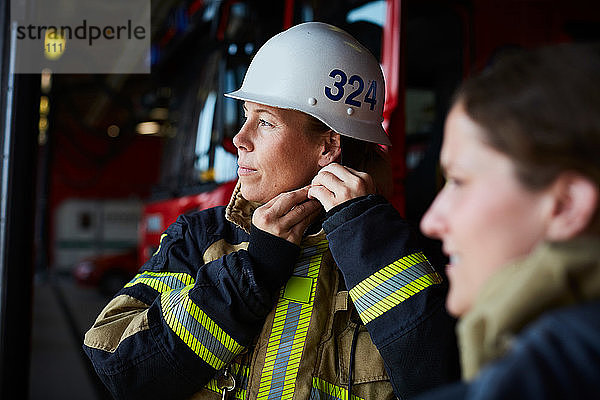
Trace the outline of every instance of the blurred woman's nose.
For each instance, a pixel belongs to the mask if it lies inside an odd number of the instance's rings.
[[[420,230],[428,237],[441,240],[446,227],[443,210],[443,205],[441,204],[443,200],[439,194],[438,195],[427,211],[424,215],[420,223]]]
[[[238,150],[248,151],[252,151],[252,143],[250,138],[248,124],[248,120],[247,120],[240,129],[238,133],[233,137],[233,143]]]

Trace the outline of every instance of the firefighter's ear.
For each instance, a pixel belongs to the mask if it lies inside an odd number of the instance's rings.
[[[321,147],[321,152],[319,160],[319,166],[323,167],[333,162],[338,161],[341,157],[341,138],[339,134],[329,130],[323,136]]]
[[[546,232],[546,239],[553,241],[563,241],[574,237],[581,234],[587,229],[598,210],[599,192],[598,186],[588,178],[582,175],[570,172],[561,174],[552,185],[550,190],[553,197],[553,205]]]

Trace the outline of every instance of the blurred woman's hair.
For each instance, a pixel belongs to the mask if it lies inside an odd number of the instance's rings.
[[[469,117],[483,128],[486,143],[509,157],[514,163],[518,180],[531,191],[546,188],[563,172],[572,171],[581,174],[600,186],[600,46],[588,44],[562,44],[543,47],[533,50],[514,50],[500,57],[482,73],[465,81],[456,92],[454,103],[461,103]],[[600,234],[599,212],[597,207],[595,216],[588,230]]]
[[[373,179],[379,194],[385,197],[389,200],[392,196],[393,188],[391,165],[388,153],[378,144],[355,139],[344,135],[340,135],[341,149],[342,155],[339,161],[342,165],[355,169],[355,170],[368,173]],[[317,135],[332,131],[329,127],[321,121],[311,115],[305,114],[307,121],[307,130],[310,135]]]

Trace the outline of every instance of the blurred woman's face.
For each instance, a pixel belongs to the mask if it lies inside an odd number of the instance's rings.
[[[241,183],[241,192],[245,199],[261,203],[265,203],[280,193],[296,189],[309,184],[320,168],[319,161],[323,148],[320,142],[305,132],[307,123],[306,117],[301,112],[272,107],[245,101],[244,106],[246,121],[233,140],[238,152],[238,176]]]
[[[533,192],[524,188],[517,180],[512,162],[508,157],[492,148],[483,141],[484,130],[470,118],[459,103],[453,107],[446,120],[444,141],[441,153],[441,164],[446,177],[446,184],[421,221],[421,229],[428,236],[442,240],[444,252],[451,258],[447,270],[450,286],[446,304],[448,311],[455,316],[461,316],[471,308],[478,292],[492,274],[510,262],[526,255],[544,238],[547,218],[551,205],[548,194],[544,191]]]

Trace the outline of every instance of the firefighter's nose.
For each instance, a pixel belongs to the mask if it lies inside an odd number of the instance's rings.
[[[252,151],[253,147],[252,145],[251,136],[248,125],[248,121],[246,121],[237,134],[233,137],[233,143],[238,150],[239,151]]]

